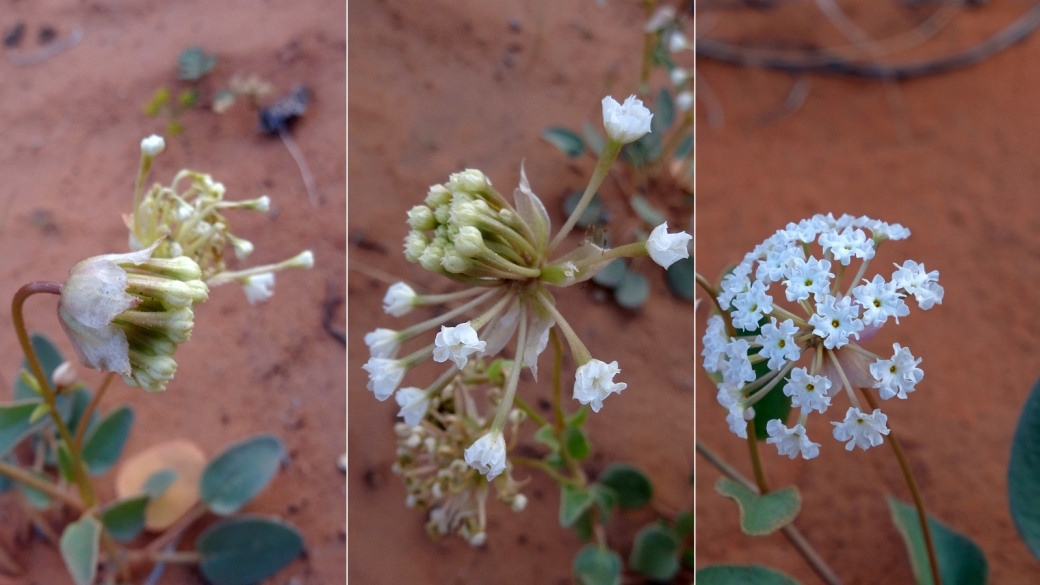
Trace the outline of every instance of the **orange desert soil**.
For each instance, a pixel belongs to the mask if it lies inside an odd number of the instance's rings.
[[[475,549],[454,536],[433,543],[424,534],[425,513],[405,507],[404,483],[389,470],[395,459],[394,421],[398,409],[393,400],[378,402],[366,388],[364,333],[379,327],[400,328],[432,315],[431,311],[396,319],[382,313],[381,300],[389,283],[399,278],[438,293],[459,287],[406,261],[400,252],[407,210],[425,197],[428,187],[467,167],[482,169],[503,194],[513,192],[523,159],[533,189],[545,200],[555,226],[563,224],[562,198],[584,187],[595,163],[589,157],[572,163],[538,136],[549,124],[579,128],[583,119],[600,125],[600,100],[608,93],[622,99],[634,91],[641,45],[642,9],[630,2],[496,2],[482,0],[368,1],[349,4],[349,95],[350,254],[348,355],[349,391],[349,575],[352,583],[371,585],[406,583],[454,584],[571,583],[571,561],[582,544],[571,531],[558,527],[559,488],[543,475],[520,468],[515,477],[530,480],[523,490],[531,501],[520,515],[490,498],[487,546]],[[650,280],[652,295],[642,313],[630,314],[610,302],[595,302],[596,286],[589,284],[558,291],[558,305],[596,358],[618,361],[628,388],[588,418],[587,429],[595,450],[586,467],[593,475],[612,461],[628,461],[645,469],[656,483],[656,504],[672,513],[692,507],[694,345],[692,305],[670,295],[659,268],[645,261],[639,268]],[[608,526],[608,542],[627,556],[636,529],[653,519],[652,513],[623,514]],[[552,394],[544,371],[539,383],[522,378],[519,393],[532,405]],[[629,214],[613,183],[601,191],[615,219]],[[435,368],[422,368],[406,377],[407,385],[424,386],[437,374]],[[690,208],[669,217],[672,229],[690,229]],[[568,354],[564,375],[568,409],[578,406],[568,395],[574,367]],[[528,424],[520,443],[537,449]],[[575,232],[566,245],[576,245],[583,234]],[[541,366],[548,369],[548,351]]]
[[[301,82],[312,88],[313,102],[293,132],[311,167],[323,202],[320,207],[310,205],[298,169],[280,140],[259,135],[255,113],[242,102],[222,116],[203,108],[183,115],[184,134],[167,137],[167,148],[154,165],[151,179],[167,183],[183,166],[207,172],[226,185],[230,200],[271,196],[271,213],[228,212],[235,233],[254,242],[257,251],[242,266],[278,261],[309,248],[315,253],[314,270],[279,273],[275,296],[266,303],[250,307],[237,284],[213,289],[207,302],[197,307],[194,337],[177,351],[178,373],[164,394],[150,395],[117,381],[103,399],[105,410],[127,402],[135,408],[136,422],[124,455],[131,456],[156,443],[185,436],[212,456],[231,443],[257,433],[275,433],[284,441],[290,458],[267,490],[246,507],[245,512],[283,516],[302,532],[308,553],[269,581],[298,585],[343,583],[346,562],[344,477],[335,463],[345,448],[344,347],[321,326],[328,288],[345,296],[345,11],[343,1],[137,1],[31,2],[7,0],[0,11],[0,29],[5,32],[21,21],[27,26],[18,55],[38,50],[39,28],[53,26],[59,41],[81,29],[81,43],[37,65],[18,68],[6,53],[0,59],[0,299],[10,299],[19,286],[33,280],[64,280],[73,265],[89,256],[127,250],[127,234],[120,215],[130,210],[141,138],[163,130],[165,121],[147,118],[141,109],[159,86],[184,87],[177,79],[176,60],[183,48],[198,44],[220,60],[201,86],[206,100],[235,73],[254,73],[273,84],[273,100]],[[14,549],[27,574],[2,583],[71,584],[56,550],[38,539],[20,538]],[[0,311],[0,393],[6,401],[21,358],[8,310]],[[54,298],[33,298],[27,303],[29,326],[55,339],[66,356],[74,355],[56,320]],[[24,521],[13,494],[0,496],[0,538],[7,546]],[[202,583],[198,571],[169,566],[162,583]],[[102,498],[113,497],[114,470],[97,479]],[[87,384],[96,388],[103,374],[81,369]],[[332,325],[342,331],[346,311],[339,307]]]
[[[699,61],[699,69],[724,109],[726,122],[719,130],[708,129],[702,109],[698,137],[697,267],[712,279],[784,224],[824,212],[861,214],[904,225],[912,231],[911,239],[884,244],[871,266],[888,277],[893,263],[913,259],[940,273],[946,296],[942,305],[925,312],[914,307],[899,327],[891,323],[866,347],[882,354],[897,340],[923,359],[924,379],[909,400],[883,403],[891,428],[899,433],[932,515],[969,536],[981,546],[988,560],[991,584],[1040,583],[1040,565],[1019,539],[1008,510],[1006,473],[1013,433],[1023,402],[1040,374],[1040,286],[1040,159],[1036,156],[1040,128],[1040,78],[1034,74],[1040,48],[1036,35],[979,65],[944,75],[890,85],[856,79],[812,76],[807,102],[796,112],[770,124],[759,119],[784,100],[793,81],[787,74]],[[903,544],[888,515],[886,493],[910,501],[909,493],[889,446],[847,453],[817,418],[809,430],[822,445],[820,458],[808,461],[779,458],[773,446],[763,445],[764,461],[774,486],[798,485],[805,501],[796,523],[847,584],[909,583],[913,580]],[[713,492],[719,473],[701,460],[697,480],[697,564],[756,563],[781,569],[808,585],[821,583],[780,533],[758,539],[742,535],[736,525],[736,507]],[[711,38],[804,40],[826,46],[844,42],[811,3],[797,3],[776,11],[721,13]],[[926,57],[969,46],[1002,28],[1031,6],[1026,2],[995,0],[979,8],[964,10],[939,36],[905,56]],[[750,476],[746,444],[729,433],[707,376],[697,375],[697,436]],[[843,1],[853,20],[876,39],[912,28],[903,8]],[[708,314],[701,305],[699,333]]]

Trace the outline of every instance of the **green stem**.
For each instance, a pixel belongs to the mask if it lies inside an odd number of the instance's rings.
[[[593,174],[578,204],[562,228],[550,243],[545,253],[547,257],[563,240],[579,219],[605,178],[622,147],[621,143],[608,139],[598,161]]]
[[[68,505],[78,512],[82,512],[84,508],[81,502],[71,495],[50,482],[42,478],[32,474],[16,466],[0,460],[0,474],[20,483],[44,493]]]
[[[71,455],[76,482],[84,505],[88,508],[95,506],[97,501],[92,484],[86,474],[81,453],[57,408],[56,396],[33,348],[24,321],[23,308],[25,301],[34,294],[43,293],[61,295],[61,285],[53,282],[33,282],[23,286],[16,292],[12,301],[12,321],[18,339],[31,371],[38,381],[43,398],[49,408],[49,413],[62,439],[68,447]]]
[[[578,270],[582,270],[594,265],[618,258],[628,257],[645,256],[648,254],[645,242],[635,242],[618,247],[605,250],[602,254],[583,259],[574,263]]]
[[[577,480],[566,477],[560,473],[547,463],[541,460],[527,457],[515,456],[508,458],[513,464],[528,467],[540,469],[561,485],[567,485],[575,487],[583,487],[583,484]]]
[[[562,343],[557,332],[557,327],[550,328],[550,340],[553,346],[554,353],[553,358],[552,401],[556,431],[559,435],[565,426],[565,416],[562,404],[562,373],[563,351]]]
[[[892,448],[911,492],[924,538],[934,585],[942,585],[941,575],[938,568],[937,558],[925,507],[920,490],[901,445],[894,432],[890,426],[889,430],[888,441]],[[875,410],[879,407],[873,397],[866,388],[860,388],[861,393],[871,409]]]
[[[523,411],[525,412],[530,419],[541,427],[548,425],[548,421],[523,400],[518,396],[514,396],[514,404]]]
[[[108,372],[101,385],[89,404],[81,417],[74,439],[74,443],[79,450],[82,446],[83,438],[92,416],[96,410],[102,398],[116,374],[113,372]]]
[[[517,341],[516,356],[505,388],[505,392],[491,427],[491,433],[501,432],[512,406],[518,385],[520,372],[522,368],[527,339],[526,304],[520,304],[519,327]]]
[[[770,491],[762,462],[761,462],[758,448],[756,430],[753,420],[747,422],[747,440],[751,462],[759,492],[764,495],[769,493]]]

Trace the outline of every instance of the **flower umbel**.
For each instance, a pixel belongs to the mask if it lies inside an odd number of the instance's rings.
[[[897,323],[911,311],[903,299],[913,295],[922,310],[942,302],[943,289],[938,283],[938,271],[928,272],[912,259],[905,262],[888,279],[879,274],[865,278],[869,264],[882,241],[909,238],[909,230],[897,224],[889,224],[869,218],[827,214],[787,225],[754,249],[722,281],[716,301],[729,314],[734,329],[730,332],[721,316],[711,317],[703,342],[704,368],[720,377],[718,401],[728,412],[727,421],[736,435],[745,436],[738,419],[779,385],[800,413],[796,424],[789,429],[781,419],[768,421],[769,444],[776,444],[781,455],[817,457],[819,445],[807,440],[806,427],[810,412],[825,413],[843,389],[851,405],[843,422],[833,422],[835,438],[861,450],[882,444],[888,418],[878,409],[867,415],[861,408],[855,391],[877,388],[881,399],[906,398],[922,379],[921,361],[896,342],[892,359],[883,359],[861,346],[892,318]],[[783,297],[794,305],[788,309],[775,304],[770,288],[778,282],[784,290]],[[769,371],[759,378],[752,365],[766,360]],[[842,280],[848,270],[855,270],[855,276],[844,286]],[[794,367],[806,355],[810,356],[805,367]]]

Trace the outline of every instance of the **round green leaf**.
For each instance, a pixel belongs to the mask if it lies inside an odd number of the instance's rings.
[[[693,513],[689,511],[683,511],[677,515],[674,528],[676,533],[679,538],[685,538],[693,532],[695,525],[695,518]]]
[[[278,469],[284,454],[284,448],[280,440],[272,435],[259,435],[231,446],[209,463],[203,472],[200,482],[200,497],[215,514],[226,515],[236,512],[263,489],[272,480]]]
[[[661,133],[667,130],[672,126],[675,116],[675,107],[673,99],[669,90],[667,87],[662,87],[655,100],[653,116],[651,120],[652,131],[656,133]]]
[[[582,127],[582,131],[585,141],[589,148],[596,157],[599,157],[606,145],[606,140],[598,131],[594,126],[587,121],[584,121]]]
[[[570,157],[575,158],[579,156],[584,152],[585,146],[581,136],[565,128],[559,127],[548,127],[542,131],[542,138]]]
[[[591,447],[585,434],[579,427],[569,426],[564,429],[564,440],[567,450],[571,457],[577,460],[584,460],[590,453]]]
[[[694,302],[696,298],[696,286],[695,271],[694,267],[695,263],[693,258],[685,258],[677,261],[670,266],[666,272],[666,281],[670,289],[675,294],[682,299]]]
[[[208,73],[215,67],[217,60],[215,55],[206,54],[200,47],[189,47],[184,50],[179,57],[178,62],[178,68],[180,79],[187,81],[196,81]]]
[[[618,286],[624,278],[627,273],[627,267],[625,261],[621,258],[616,258],[608,263],[598,272],[592,278],[593,282],[602,286],[610,288],[614,288]]]
[[[622,562],[620,557],[616,552],[590,544],[583,547],[574,558],[573,567],[573,572],[580,585],[620,585],[621,579]]]
[[[605,223],[603,216],[603,203],[597,192],[590,200],[589,203],[575,224],[582,228],[587,228],[598,223]],[[563,207],[565,215],[569,217],[576,208],[583,194],[582,192],[575,192],[564,199]]]
[[[0,405],[0,456],[4,456],[34,430],[37,425],[30,422],[30,418],[40,402],[39,397],[22,400],[16,402]]]
[[[584,512],[594,504],[595,500],[594,496],[591,491],[570,486],[564,484],[561,488],[561,503],[559,517],[560,526],[567,527],[573,525]]]
[[[790,577],[777,571],[760,566],[713,565],[697,570],[695,576],[695,582],[699,585],[800,585],[797,581]]]
[[[673,531],[657,523],[653,523],[642,528],[637,534],[629,560],[629,565],[631,569],[653,580],[662,581],[670,580],[679,571],[678,540]]]
[[[162,469],[151,474],[143,485],[142,492],[146,494],[151,498],[157,498],[163,494],[177,480],[177,472],[172,469]]]
[[[1011,514],[1019,533],[1035,558],[1040,559],[1040,381],[1031,392],[1023,408],[1014,437],[1008,472],[1008,495]],[[0,440],[0,452],[2,452],[2,440]],[[0,438],[4,431],[0,430]]]
[[[104,473],[116,463],[121,455],[133,423],[133,410],[128,406],[123,406],[111,412],[87,434],[84,441],[82,455],[91,475],[96,475]]]
[[[555,431],[552,425],[547,424],[547,425],[541,427],[534,435],[534,440],[549,447],[554,452],[558,452],[560,448],[560,444],[555,435]]]
[[[125,542],[132,540],[138,536],[145,527],[145,510],[150,496],[144,495],[118,501],[103,509],[101,513],[101,520],[107,530],[116,541]]]
[[[91,585],[96,577],[99,551],[99,542],[101,531],[101,527],[98,521],[91,516],[86,515],[78,521],[68,525],[60,538],[60,549],[62,557],[76,585]]]
[[[649,286],[647,280],[640,274],[633,272],[627,272],[619,285],[615,288],[614,293],[615,299],[619,305],[627,309],[636,309],[642,306],[647,300],[649,296]]]
[[[950,529],[929,516],[928,521],[943,585],[983,585],[987,582],[988,566],[982,550],[969,538]],[[920,521],[915,507],[889,496],[887,499],[894,523],[904,540],[910,560],[916,583],[920,585],[933,585],[933,580]]]
[[[253,516],[245,516],[225,520],[212,525],[199,536],[196,547],[201,557],[200,568],[207,581],[216,585],[252,585],[274,574],[299,556],[304,547],[303,539],[296,529],[279,519],[271,519]]]
[[[794,520],[800,510],[801,502],[800,494],[795,486],[789,486],[762,496],[741,484],[725,478],[720,478],[716,485],[716,490],[720,495],[734,500],[739,507],[741,529],[748,535],[761,536],[769,534]]]
[[[653,495],[653,488],[649,479],[642,471],[635,467],[624,463],[613,463],[606,468],[598,478],[598,482],[614,489],[618,495],[620,507],[629,509],[642,507],[650,501]]]

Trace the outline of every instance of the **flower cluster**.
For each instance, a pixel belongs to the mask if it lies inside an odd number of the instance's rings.
[[[397,458],[392,470],[403,478],[407,492],[406,506],[430,509],[426,530],[431,537],[456,534],[475,546],[481,546],[486,540],[486,503],[489,487],[480,475],[485,471],[471,466],[465,462],[473,459],[472,451],[479,450],[484,465],[503,477],[494,484],[498,499],[519,513],[526,507],[527,499],[519,490],[521,484],[512,478],[505,454],[505,444],[486,447],[490,421],[480,415],[470,394],[471,390],[460,376],[456,377],[439,391],[425,398],[420,390],[407,388],[398,391],[396,395],[405,422],[395,425],[397,440]],[[514,409],[508,418],[516,425],[522,420],[523,412]],[[501,399],[500,393],[495,392],[492,399]],[[495,442],[503,441],[499,433]]]
[[[468,372],[476,358],[498,354],[515,338],[515,357],[495,417],[486,433],[471,443],[464,451],[465,462],[491,480],[506,469],[506,449],[503,428],[514,401],[521,369],[526,366],[537,380],[539,355],[546,349],[553,326],[563,333],[578,366],[572,396],[598,413],[608,395],[621,392],[627,385],[612,380],[621,371],[617,363],[595,359],[557,309],[550,287],[566,287],[589,279],[615,258],[646,255],[664,267],[688,255],[689,234],[669,234],[665,223],[654,229],[647,240],[607,250],[586,241],[576,249],[550,260],[554,252],[586,207],[623,144],[636,140],[650,131],[651,114],[635,96],[620,104],[608,96],[603,101],[603,115],[609,143],[582,199],[562,229],[551,239],[551,222],[545,207],[531,188],[523,168],[510,203],[481,171],[471,169],[451,175],[447,183],[431,186],[424,202],[408,211],[409,232],[403,243],[407,260],[469,287],[461,291],[435,295],[419,295],[404,282],[391,286],[384,299],[384,311],[399,318],[418,306],[457,303],[452,310],[402,330],[379,328],[364,337],[372,356],[363,368],[369,373],[368,387],[379,401],[396,394],[397,403],[410,405],[400,413],[409,425],[425,419],[431,398],[441,392],[459,372]],[[427,389],[407,388],[398,390],[408,370],[429,359],[449,365],[442,375]],[[433,343],[402,358],[396,357],[404,343],[439,328]],[[462,316],[472,311],[478,316],[462,322]]]
[[[145,191],[144,184],[154,159],[166,147],[163,138],[152,135],[141,142],[142,160],[135,191],[133,212],[123,217],[130,232],[128,245],[135,251],[157,244],[153,254],[155,258],[188,257],[199,265],[203,280],[211,287],[236,281],[241,284],[250,304],[269,299],[273,294],[275,272],[289,268],[309,268],[313,266],[313,254],[308,250],[280,263],[236,271],[228,271],[224,254],[230,245],[238,261],[246,259],[254,250],[252,242],[231,234],[229,221],[224,215],[225,210],[234,209],[268,212],[271,200],[266,195],[253,200],[229,201],[224,199],[226,188],[207,174],[184,169],[178,172],[169,186],[157,184]]]
[[[704,368],[718,378],[717,400],[727,411],[731,431],[746,439],[747,421],[754,419],[754,405],[779,385],[800,413],[796,424],[789,429],[780,419],[767,422],[768,443],[777,445],[780,454],[808,459],[818,456],[819,444],[810,441],[805,428],[809,412],[825,413],[844,388],[851,404],[843,420],[833,423],[833,436],[850,450],[880,445],[888,432],[886,415],[876,408],[869,413],[862,408],[853,388],[867,392],[868,388],[877,389],[881,399],[906,399],[922,379],[921,358],[915,358],[908,349],[896,343],[891,358],[880,357],[862,347],[890,318],[897,323],[910,312],[906,300],[912,297],[924,311],[942,302],[944,290],[938,283],[938,271],[928,271],[912,259],[897,265],[889,280],[879,273],[869,280],[864,277],[878,246],[884,241],[905,239],[911,234],[907,228],[868,218],[845,215],[836,219],[830,213],[787,225],[754,249],[724,278],[716,301],[725,314],[711,317],[703,341]],[[793,305],[792,311],[775,304],[769,288],[780,282],[785,300]],[[855,258],[861,264],[843,292],[842,280]],[[769,371],[759,377],[753,365],[763,363]],[[795,367],[806,353],[808,367]]]

